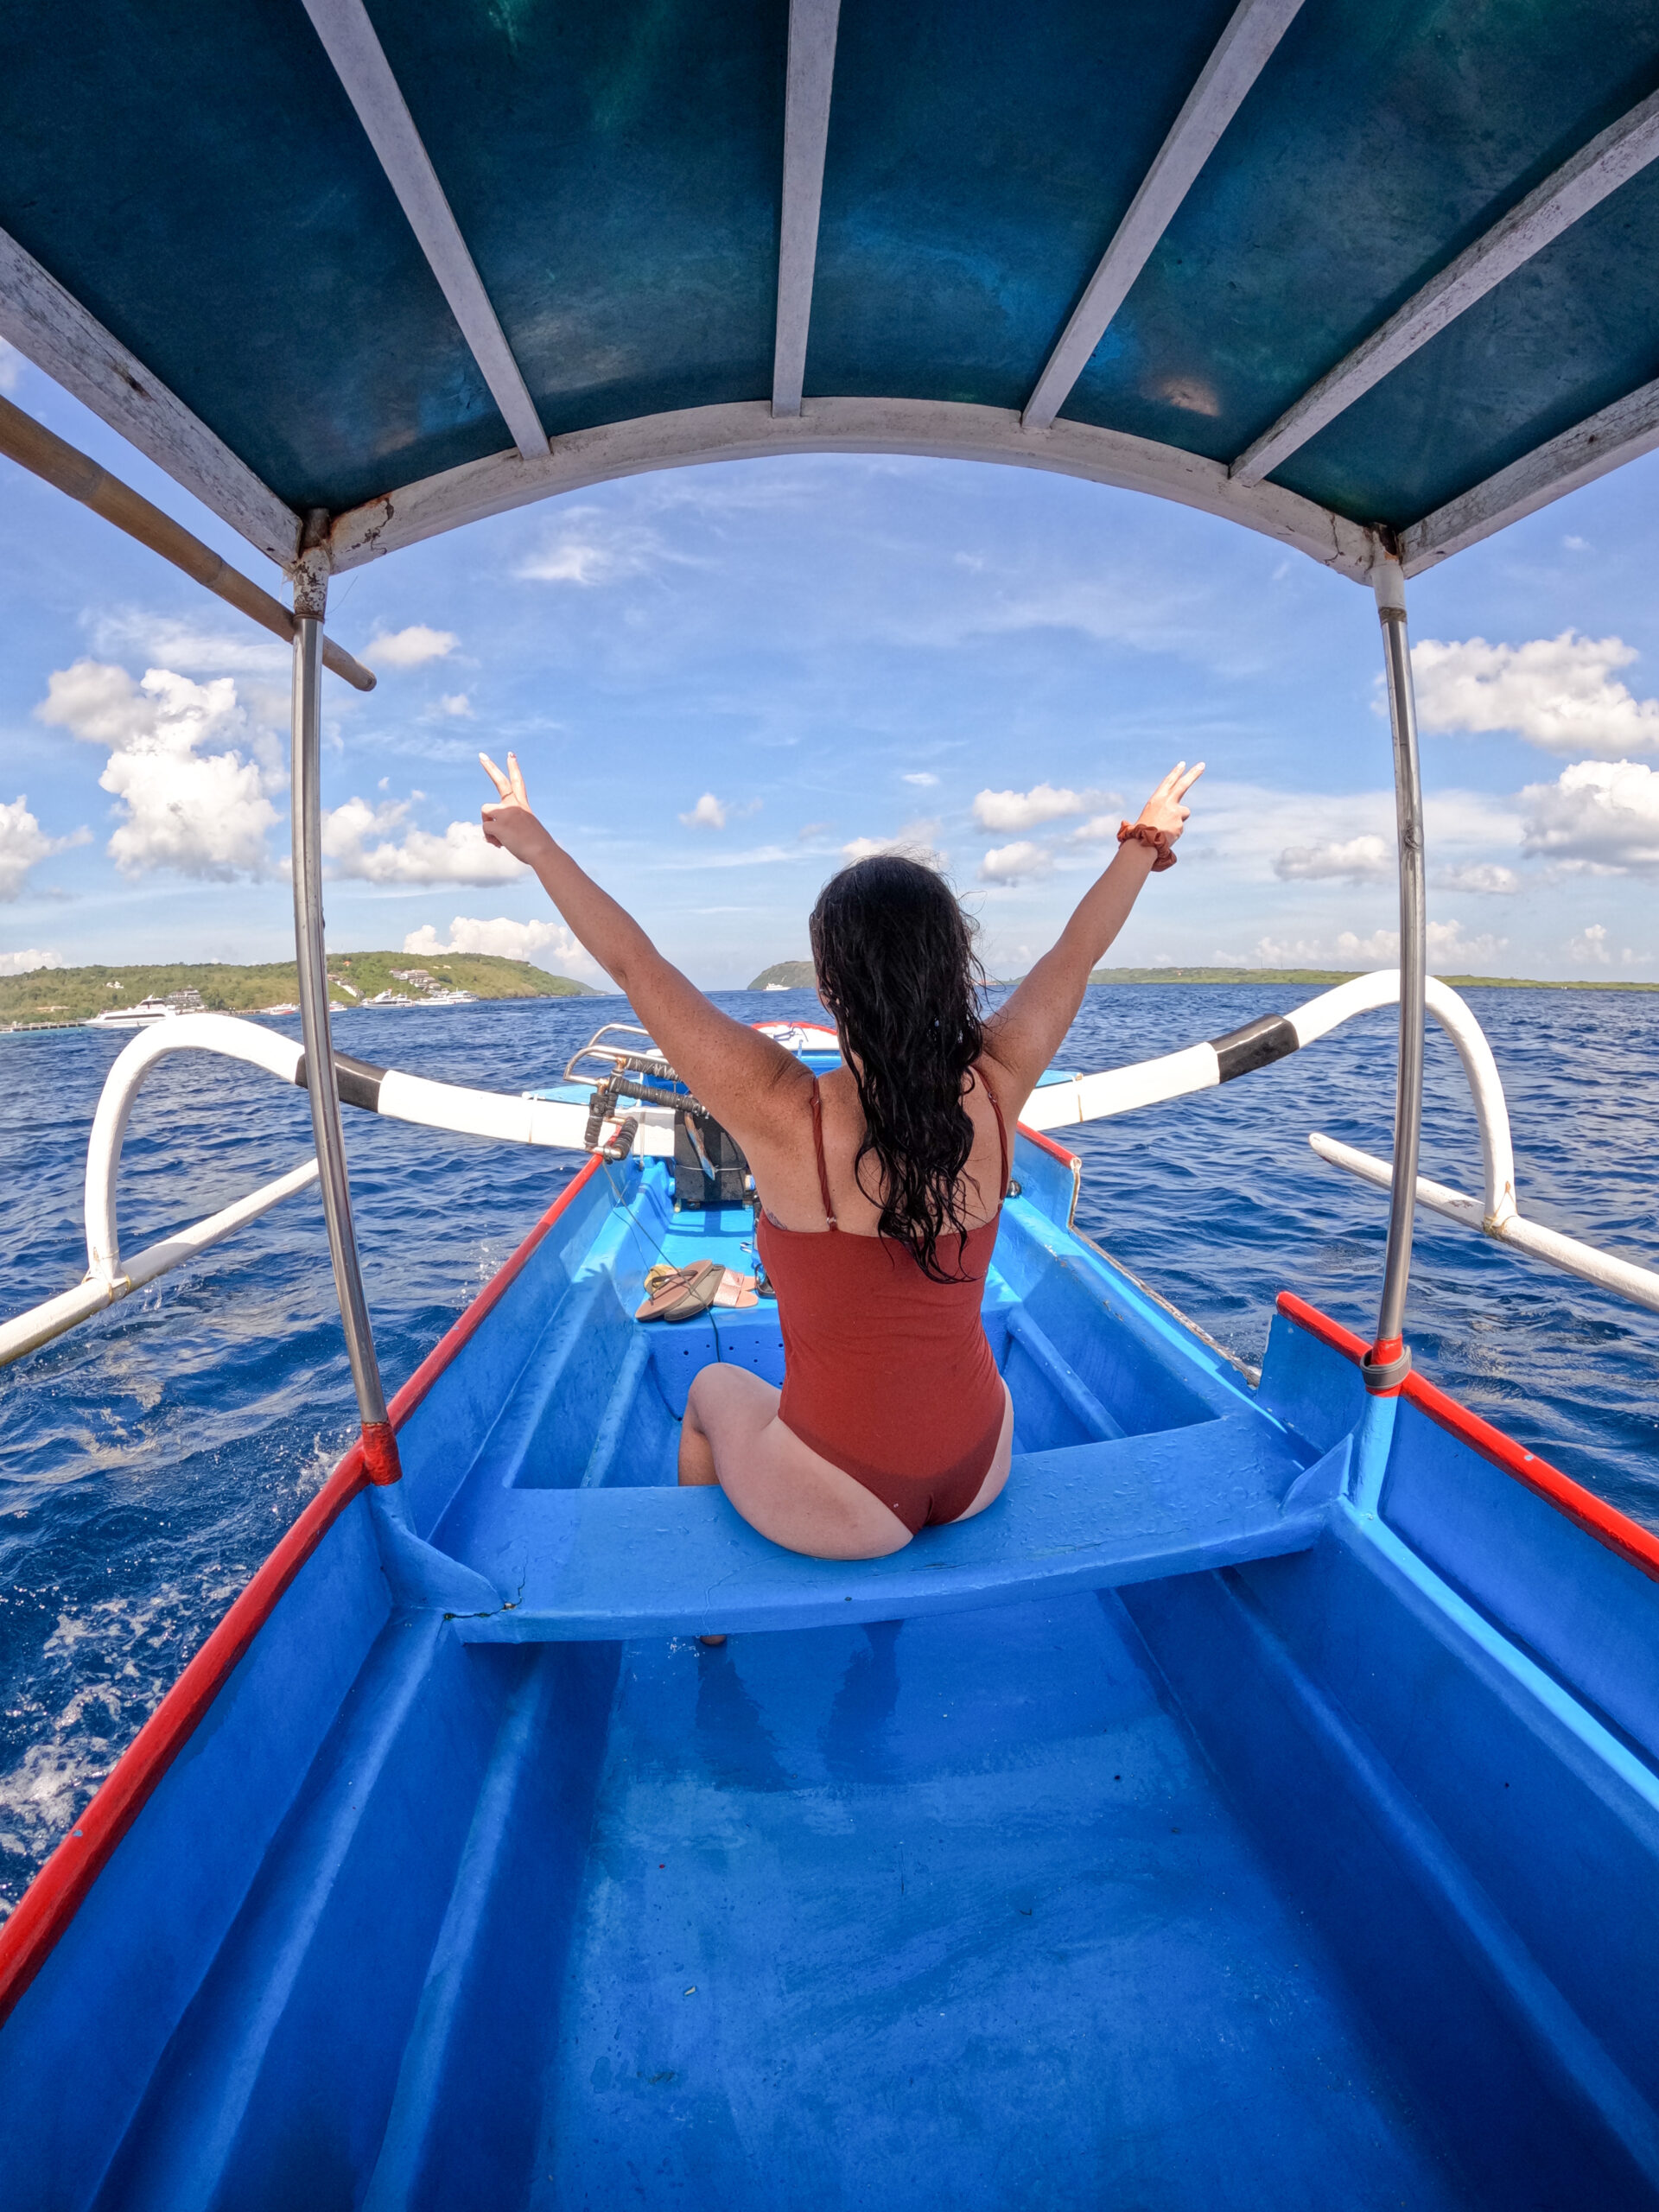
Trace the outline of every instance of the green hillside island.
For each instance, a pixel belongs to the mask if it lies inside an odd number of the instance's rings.
[[[1147,985],[1172,983],[1215,985],[1249,983],[1281,986],[1328,988],[1351,981],[1359,971],[1168,966],[1154,968],[1102,969],[1090,974],[1090,986]],[[1446,974],[1438,979],[1458,989],[1471,988],[1659,991],[1659,982],[1626,979],[1557,981]],[[783,961],[764,969],[748,987],[751,990],[814,988],[814,972],[810,961]]]
[[[0,1030],[13,1025],[60,1027],[83,1022],[108,1007],[134,1005],[147,996],[169,1000],[188,1009],[249,1014],[295,1006],[297,995],[297,969],[291,962],[245,965],[214,963],[41,969],[18,976],[0,978]],[[414,956],[389,950],[329,956],[330,997],[336,1005],[359,1003],[387,990],[416,999],[434,988],[463,990],[485,1001],[598,995],[587,985],[519,961],[486,956]]]
[[[812,989],[816,988],[814,969],[810,959],[776,962],[762,970],[747,988],[752,990],[780,989]]]

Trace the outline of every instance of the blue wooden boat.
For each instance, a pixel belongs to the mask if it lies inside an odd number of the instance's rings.
[[[1413,1371],[1402,1328],[1415,1203],[1656,1303],[1655,1279],[1524,1221],[1489,1053],[1423,964],[1423,845],[1404,606],[1407,577],[1659,441],[1653,287],[1659,24],[1637,0],[1516,12],[1329,3],[961,11],[813,0],[601,10],[225,0],[208,11],[87,4],[31,18],[0,71],[0,330],[288,572],[291,610],[3,401],[0,445],[295,645],[295,899],[305,1044],[186,1015],[135,1038],[100,1114],[88,1176],[89,1281],[3,1340],[16,1357],[319,1179],[363,1433],[198,1652],[0,1932],[0,2201],[9,2212],[509,2207],[1608,2207],[1659,2203],[1659,1542]],[[767,1545],[713,1492],[673,1487],[675,1432],[692,1373],[714,1359],[782,1372],[772,1305],[655,1327],[633,1318],[652,1263],[747,1256],[753,1218],[741,1188],[699,1173],[697,1109],[664,1064],[617,1047],[604,1095],[572,1078],[526,1102],[428,1084],[335,1054],[327,1028],[318,834],[321,671],[373,680],[323,629],[329,576],[447,527],[613,475],[699,461],[819,449],[952,454],[1065,471],[1229,516],[1373,588],[1382,625],[1402,835],[1402,970],[1110,1078],[1058,1070],[1027,1107],[984,1314],[1016,1407],[1015,1469],[995,1509],[869,1563],[809,1561]],[[1324,1148],[1391,1192],[1388,1268],[1367,1338],[1285,1293],[1260,1372],[1241,1366],[1075,1228],[1078,1166],[1052,1130],[1268,1068],[1353,1011],[1400,1001],[1395,1162]],[[508,1263],[387,1404],[352,1236],[340,1104],[588,1154]],[[113,1194],[126,1107],[155,1057],[228,1049],[310,1091],[317,1160],[137,1261],[120,1258]],[[1481,1109],[1481,1198],[1416,1177],[1425,1012],[1453,1028]]]

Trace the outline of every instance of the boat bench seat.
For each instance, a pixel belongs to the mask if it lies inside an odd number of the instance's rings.
[[[781,1549],[747,1525],[717,1488],[502,1489],[478,1503],[454,1554],[503,1594],[502,1609],[456,1618],[462,1637],[479,1641],[584,1640],[801,1628],[899,1618],[1195,1573],[1310,1548],[1341,1480],[1344,1446],[1310,1468],[1274,1423],[1251,1412],[1177,1429],[1017,1456],[1003,1497],[974,1519],[922,1531],[904,1550],[883,1559],[849,1562],[815,1560]]]

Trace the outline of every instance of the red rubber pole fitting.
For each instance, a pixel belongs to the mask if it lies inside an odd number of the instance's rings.
[[[372,1484],[385,1486],[397,1483],[402,1478],[401,1460],[394,1432],[389,1421],[361,1425],[361,1443],[367,1478]]]
[[[1395,1396],[1401,1393],[1412,1370],[1411,1354],[1400,1338],[1385,1340],[1379,1339],[1363,1357],[1360,1367],[1366,1390],[1373,1396]]]

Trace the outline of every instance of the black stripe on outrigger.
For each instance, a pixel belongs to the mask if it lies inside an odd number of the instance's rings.
[[[389,1071],[382,1066],[337,1052],[334,1057],[338,1095],[341,1103],[370,1111],[378,1111],[380,1084]],[[294,1078],[296,1086],[308,1089],[306,1055],[301,1052]]]
[[[1297,1051],[1301,1041],[1291,1020],[1283,1015],[1266,1015],[1210,1041],[1218,1063],[1218,1082],[1224,1083],[1269,1065]]]

